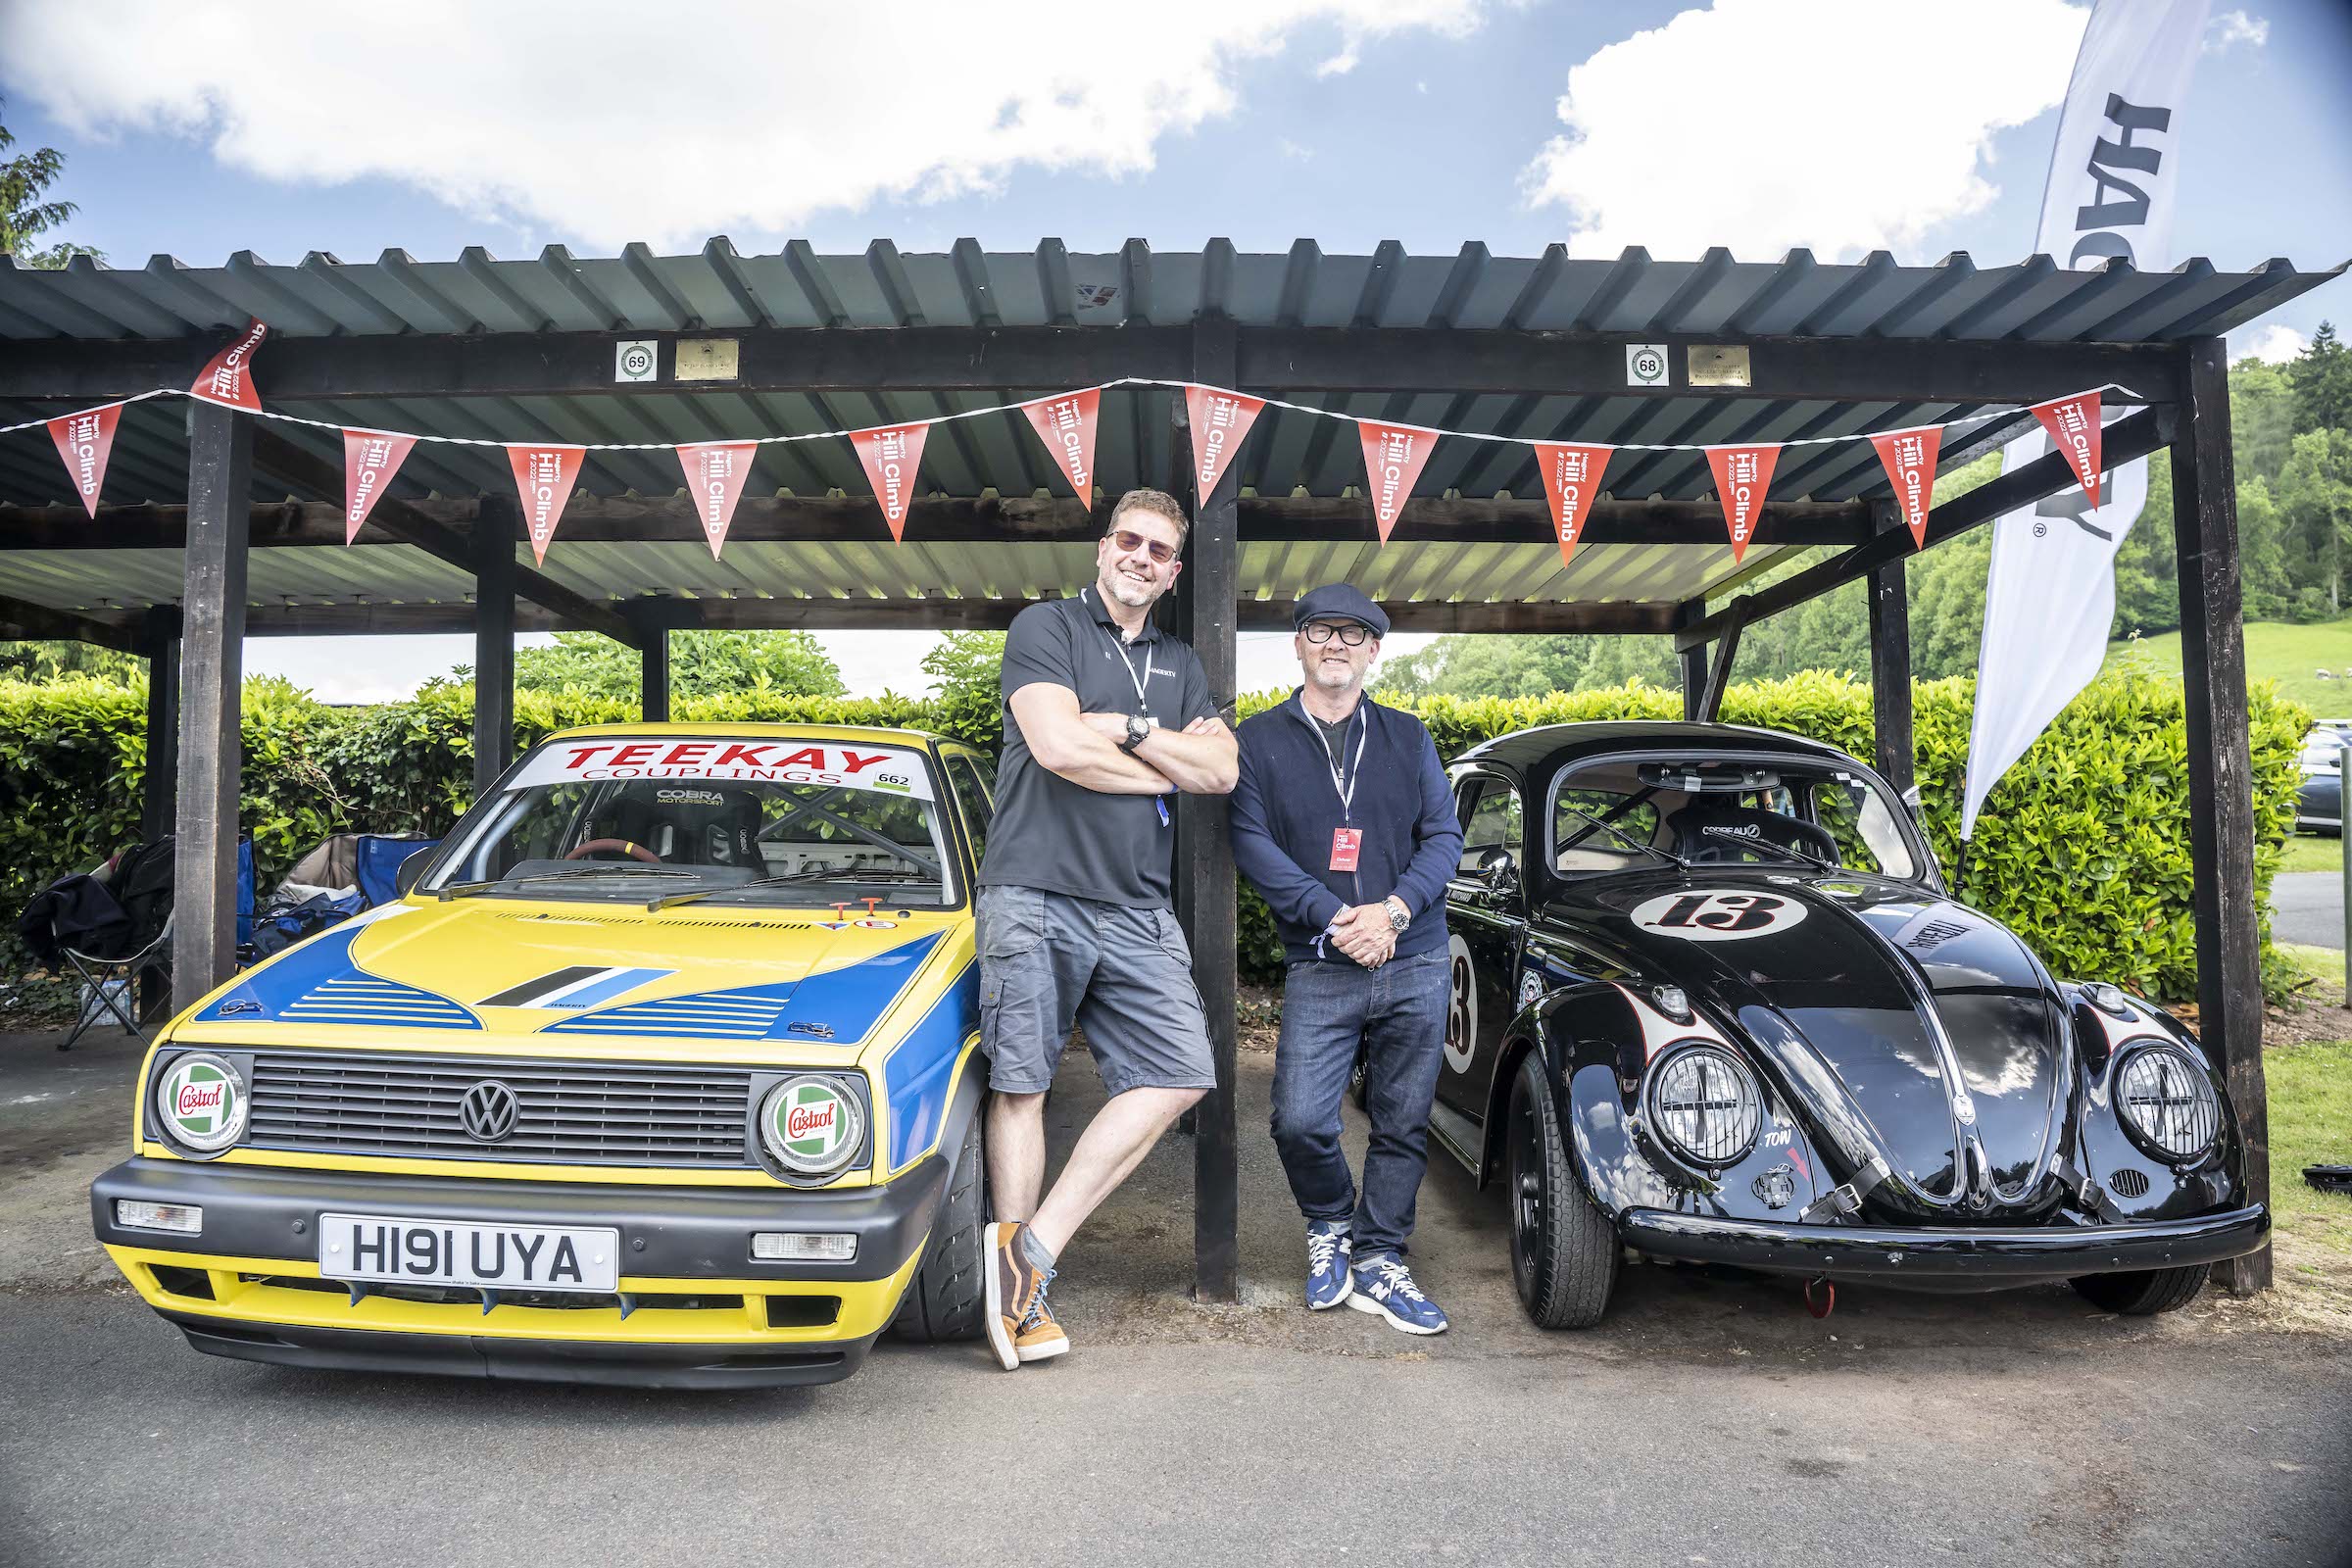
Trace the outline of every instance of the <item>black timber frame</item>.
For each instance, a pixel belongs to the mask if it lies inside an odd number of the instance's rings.
[[[2192,774],[2198,797],[2195,902],[2205,1041],[2223,1059],[2255,1157],[2256,1198],[2268,1199],[2248,733],[2222,343],[2089,343],[1639,334],[1680,352],[1697,344],[1746,346],[1754,372],[1747,387],[1624,386],[1625,334],[1499,329],[1256,326],[1206,318],[1184,325],[724,329],[740,346],[737,391],[856,392],[1076,387],[1132,376],[1285,393],[1442,393],[1850,404],[2024,404],[2102,385],[2111,405],[2146,404],[2106,430],[2108,466],[2169,448],[2175,467]],[[473,629],[477,636],[478,780],[494,778],[511,746],[513,632],[539,626],[590,627],[646,650],[648,690],[667,662],[660,632],[686,626],[998,626],[1019,607],[941,598],[904,602],[652,598],[621,605],[584,600],[515,560],[513,503],[487,498],[465,519],[432,503],[380,502],[368,537],[421,547],[477,577],[474,606],[336,604],[247,610],[242,583],[247,547],[317,543],[322,520],[308,507],[253,509],[249,465],[331,496],[321,461],[224,410],[192,411],[187,509],[148,509],[141,544],[186,550],[178,798],[183,910],[216,909],[219,919],[183,918],[176,957],[183,1000],[223,978],[236,810],[236,649],[246,633]],[[1673,633],[1692,713],[1719,704],[1738,631],[1848,581],[1873,579],[1873,648],[1883,763],[1897,772],[1909,705],[1887,693],[1907,658],[1898,578],[1911,542],[1851,503],[1767,508],[1761,539],[1836,545],[1835,558],[1726,604],[1466,604],[1392,607],[1399,628]],[[255,372],[271,407],[379,398],[633,396],[611,380],[616,340],[694,333],[548,331],[274,338]],[[1254,537],[1371,537],[1360,501],[1238,498],[1221,491],[1201,507],[1190,544],[1188,632],[1220,696],[1230,695],[1238,628],[1288,625],[1288,606],[1237,600],[1240,545]],[[0,354],[0,399],[81,405],[156,385],[186,385],[216,345],[207,340],[77,340],[11,341]],[[1196,1281],[1204,1298],[1232,1295],[1237,1196],[1229,1037],[1217,1040],[1221,1092],[1203,1104],[1197,1149]],[[1218,803],[1186,801],[1187,926],[1204,987],[1230,985],[1234,958],[1232,872]],[[1092,536],[1111,496],[1097,502],[917,501],[906,536],[1019,541]],[[1396,537],[1547,539],[1541,502],[1411,502]],[[734,537],[869,537],[879,523],[863,501],[745,498]],[[1928,547],[2073,483],[2055,456],[1998,479],[1933,514]],[[1721,537],[1705,504],[1608,500],[1595,513],[1587,540]],[[684,512],[626,499],[576,503],[564,538],[691,538]],[[0,600],[0,629],[137,647],[141,627],[123,616],[71,615]],[[2013,417],[1945,452],[1950,467],[2017,433]],[[2226,1271],[2240,1290],[2268,1280],[2268,1254]]]

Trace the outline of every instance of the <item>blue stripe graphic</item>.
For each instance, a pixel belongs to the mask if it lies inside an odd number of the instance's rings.
[[[548,1024],[540,1033],[627,1034],[674,1034],[709,1039],[808,1041],[814,1037],[789,1030],[792,1023],[822,1024],[833,1030],[829,1044],[849,1046],[862,1040],[910,980],[940,938],[936,932],[863,960],[792,982],[655,999],[607,1008]]]

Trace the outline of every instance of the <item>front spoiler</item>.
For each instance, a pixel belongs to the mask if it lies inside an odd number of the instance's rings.
[[[2181,1221],[2087,1226],[2057,1224],[2036,1227],[1932,1230],[1787,1223],[1711,1217],[1645,1208],[1626,1210],[1615,1221],[1623,1241],[1647,1255],[1679,1261],[1725,1264],[1762,1271],[1948,1291],[1992,1290],[2097,1274],[2183,1267],[2245,1255],[2263,1246],[2272,1223],[2267,1207],[2256,1205]]]

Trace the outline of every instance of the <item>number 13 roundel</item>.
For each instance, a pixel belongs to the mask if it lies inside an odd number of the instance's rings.
[[[1804,920],[1807,910],[1802,904],[1782,895],[1746,890],[1723,889],[1693,889],[1649,899],[1632,909],[1629,918],[1642,929],[1690,941],[1712,942],[1744,940],[1787,929]]]

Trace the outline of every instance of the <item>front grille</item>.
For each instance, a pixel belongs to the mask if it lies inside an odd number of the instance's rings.
[[[750,1077],[745,1071],[720,1068],[395,1056],[372,1054],[261,1053],[254,1059],[249,1148],[421,1157],[586,1164],[695,1166],[745,1164]],[[460,1105],[468,1089],[491,1079],[512,1089],[519,1105],[511,1137],[487,1143],[468,1135]]]
[[[2138,1170],[2126,1167],[2111,1172],[2109,1183],[2110,1190],[2120,1197],[2129,1200],[2144,1197],[2150,1189],[2150,1182],[2146,1175]]]

